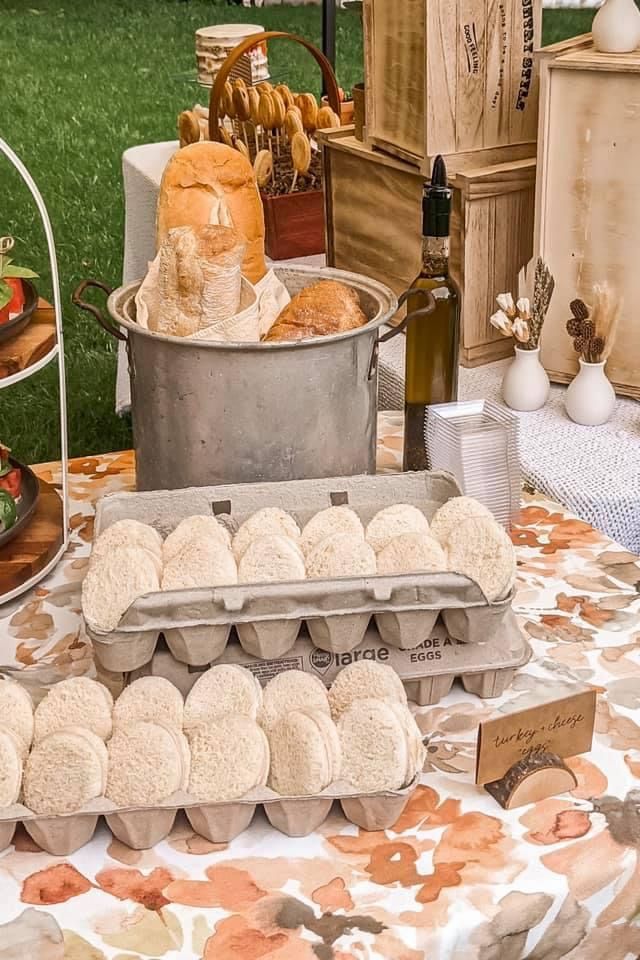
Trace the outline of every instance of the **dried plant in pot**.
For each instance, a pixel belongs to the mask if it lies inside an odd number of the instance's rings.
[[[324,212],[321,153],[310,142],[316,129],[340,126],[342,109],[339,88],[331,65],[321,51],[304,39],[284,32],[272,31],[244,41],[235,48],[221,67],[211,92],[208,117],[208,132],[211,140],[231,140],[231,145],[247,153],[255,164],[265,212],[265,245],[267,254],[273,261],[323,253],[325,248]],[[229,78],[237,61],[257,44],[278,38],[293,40],[306,48],[321,67],[328,103],[319,105],[311,93],[294,94],[283,84],[274,87],[268,83],[261,83],[255,88],[258,98],[249,90],[237,93],[238,79],[232,87]],[[235,121],[236,135],[231,134],[224,126],[224,116]],[[272,166],[266,175],[265,150],[272,154]]]
[[[498,295],[497,301],[500,309],[490,318],[490,322],[505,336],[513,336],[516,341],[514,359],[505,373],[502,386],[502,393],[505,404],[515,410],[525,412],[535,411],[544,405],[548,399],[550,387],[549,379],[540,361],[540,338],[555,286],[554,279],[548,267],[542,259],[538,257],[535,270],[532,298],[522,297],[516,303],[511,293]]]
[[[571,316],[566,325],[567,334],[571,337],[580,367],[579,373],[568,387],[565,403],[567,413],[574,422],[587,426],[597,426],[607,422],[615,411],[616,399],[615,392],[606,375],[605,366],[614,346],[622,304],[615,292],[606,283],[593,285],[591,307],[578,298],[570,304]]]

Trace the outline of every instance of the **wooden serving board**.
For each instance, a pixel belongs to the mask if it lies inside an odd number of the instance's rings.
[[[41,298],[31,321],[22,332],[5,342],[0,344],[0,380],[25,370],[46,355],[54,346],[56,342],[56,335],[55,316],[53,307]]]
[[[26,528],[0,551],[0,597],[19,587],[42,570],[53,558],[61,546],[64,538],[63,507],[61,498],[53,486],[40,479],[40,495],[36,509],[30,522]]]

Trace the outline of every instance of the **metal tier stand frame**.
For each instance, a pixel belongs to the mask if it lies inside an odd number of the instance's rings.
[[[62,538],[60,547],[42,568],[19,585],[0,595],[0,606],[26,592],[53,570],[66,551],[69,541],[68,462],[67,410],[65,368],[61,303],[58,268],[52,226],[43,198],[29,172],[20,159],[4,140],[0,137],[0,151],[12,164],[19,173],[34,199],[41,217],[46,237],[50,262],[53,293],[56,333],[56,342],[49,352],[37,362],[25,369],[9,377],[0,380],[0,389],[6,388],[33,375],[57,358],[58,362],[62,484]]]

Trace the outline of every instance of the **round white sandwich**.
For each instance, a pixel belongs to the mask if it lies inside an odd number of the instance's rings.
[[[195,539],[199,541],[208,539],[229,550],[231,546],[231,538],[229,532],[215,517],[208,515],[195,515],[182,520],[179,524],[167,537],[163,546],[163,560],[166,565],[191,541]]]
[[[246,716],[227,715],[219,718],[216,723],[209,726],[200,725],[191,733],[190,742],[192,763],[189,791],[195,798],[206,802],[231,801],[242,797],[252,790],[266,783],[269,769],[269,747],[265,733],[255,721]]]
[[[338,731],[342,754],[342,777],[355,789],[364,793],[399,789],[405,784],[409,765],[407,737],[402,723],[390,705],[386,701],[375,699],[358,699],[338,719]]]
[[[407,745],[407,768],[403,785],[407,785],[413,781],[418,774],[422,771],[426,757],[426,753],[421,732],[413,715],[407,705],[388,700],[386,701],[398,718],[405,734]]]
[[[237,583],[237,567],[230,549],[216,540],[201,538],[195,538],[190,540],[166,563],[162,580],[163,591],[230,585]]]
[[[99,682],[86,677],[72,677],[59,682],[52,687],[36,709],[34,716],[34,738],[36,743],[52,732],[70,726],[75,726],[89,729],[103,741],[110,737],[112,730],[113,699],[109,690]]]
[[[473,498],[466,496],[452,498],[443,504],[436,512],[431,521],[430,527],[432,535],[445,547],[449,536],[459,525],[463,521],[467,519],[484,517],[493,521],[493,516],[486,506]]]
[[[299,670],[286,670],[272,677],[262,692],[262,707],[258,717],[260,724],[266,731],[283,716],[295,710],[310,710],[330,716],[330,711],[327,691],[321,680],[317,677]]]
[[[331,686],[328,696],[332,716],[335,722],[347,708],[356,700],[373,698],[390,699],[406,705],[407,697],[403,684],[396,672],[389,666],[369,660],[359,660],[342,669]]]
[[[341,752],[337,730],[331,718],[324,712],[309,710],[294,710],[280,718],[269,730],[268,735],[271,761],[268,785],[280,795],[294,797],[318,794],[339,777]]]
[[[6,726],[0,726],[0,809],[17,803],[20,793],[23,771],[23,743],[13,730]]]
[[[448,570],[465,575],[477,583],[490,602],[502,599],[509,593],[515,581],[516,569],[515,551],[507,532],[492,518],[479,517],[462,521],[448,536],[446,548]]]
[[[355,540],[364,540],[364,529],[360,519],[353,509],[345,505],[330,507],[314,515],[307,523],[302,531],[301,542],[301,549],[306,558],[323,540],[328,537],[341,534],[348,535]]]
[[[237,562],[239,563],[247,549],[254,540],[268,536],[278,536],[287,538],[298,545],[300,538],[300,530],[294,518],[282,509],[274,507],[267,507],[259,510],[246,520],[239,528],[233,539],[233,552]]]
[[[189,746],[183,733],[174,727],[159,722],[139,721],[116,729],[108,745],[108,771],[106,796],[119,806],[150,806],[163,802],[177,791],[186,789],[190,773],[190,755]]]
[[[139,678],[123,690],[113,706],[113,726],[118,727],[132,722],[143,721],[162,722],[181,730],[183,723],[184,702],[180,691],[168,680],[162,677],[146,676]]]
[[[362,539],[356,538],[351,533],[343,533],[330,536],[321,541],[307,556],[307,574],[309,578],[324,579],[340,577],[354,577],[375,575],[377,570],[376,557],[372,547]]]
[[[227,714],[236,714],[245,716],[255,720],[262,704],[262,689],[259,682],[249,670],[237,665],[227,664],[220,664],[212,667],[200,676],[186,698],[184,709],[184,728],[188,731],[201,724],[207,724]]]
[[[404,534],[429,534],[429,525],[425,516],[417,507],[407,504],[395,504],[382,509],[371,519],[366,529],[366,540],[378,554],[394,538]]]
[[[239,562],[238,577],[239,583],[283,582],[301,580],[305,578],[305,564],[299,549],[293,541],[280,535],[268,535],[253,540],[245,550]]]
[[[34,730],[34,713],[33,702],[28,691],[17,682],[12,680],[0,680],[0,722],[13,731],[20,741],[22,748],[22,757],[25,758],[33,740]]]
[[[386,543],[377,554],[377,571],[379,575],[398,575],[416,572],[443,572],[447,570],[447,562],[445,554],[439,543],[429,535],[422,533],[406,533],[394,537]]]
[[[163,541],[159,533],[151,526],[132,519],[124,519],[115,522],[98,536],[94,542],[91,555],[91,563],[101,559],[116,549],[123,547],[137,547],[148,551],[159,559],[162,560]]]
[[[36,814],[55,815],[77,811],[92,800],[104,794],[107,774],[107,750],[102,740],[86,728],[71,726],[51,733],[35,744],[26,762],[23,785],[24,800],[27,807]]]
[[[160,589],[158,572],[159,559],[155,555],[139,547],[118,547],[108,552],[91,563],[82,585],[82,609],[86,622],[91,629],[102,632],[108,632],[116,629],[122,616],[133,602],[139,597]]]

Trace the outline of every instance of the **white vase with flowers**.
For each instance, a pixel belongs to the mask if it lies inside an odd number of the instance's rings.
[[[516,340],[515,357],[505,373],[502,385],[502,394],[505,404],[516,411],[529,412],[539,409],[547,402],[550,390],[550,383],[546,372],[540,361],[540,339],[544,322],[549,306],[554,287],[554,279],[545,263],[539,258],[536,265],[533,299],[522,297],[515,302],[511,293],[500,294],[497,298],[499,309],[489,320],[504,336],[513,336]]]

